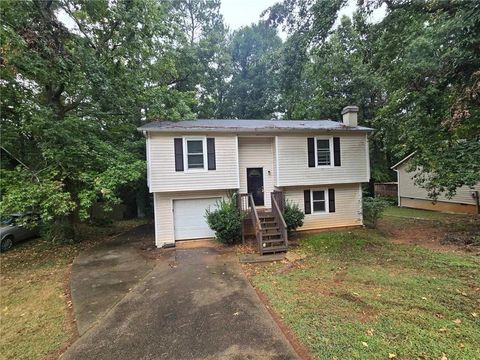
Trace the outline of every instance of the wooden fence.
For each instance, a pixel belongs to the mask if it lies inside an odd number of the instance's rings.
[[[387,183],[375,183],[374,186],[374,190],[375,196],[397,196],[398,194],[398,183],[394,182],[389,182]]]

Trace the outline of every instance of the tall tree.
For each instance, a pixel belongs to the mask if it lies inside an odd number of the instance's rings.
[[[349,104],[357,104],[361,108],[360,121],[366,123],[372,116],[381,99],[381,81],[371,69],[371,43],[365,30],[366,25],[364,17],[357,13],[352,20],[344,15],[339,25],[331,34],[328,40],[318,45],[311,47],[308,53],[308,60],[301,65],[301,77],[300,86],[303,94],[308,93],[309,97],[299,96],[296,102],[289,105],[292,118],[308,118],[312,119],[327,118],[340,120],[339,109]]]
[[[418,167],[421,171],[416,180],[435,197],[440,191],[452,195],[461,185],[473,185],[480,180],[480,3],[471,1],[420,1],[409,3],[398,1],[378,1],[369,3],[364,9],[369,12],[372,6],[386,5],[387,15],[377,26],[379,35],[376,47],[376,66],[386,81],[387,101],[378,112],[376,122],[385,132],[386,139],[390,148],[401,156],[416,151],[411,168]]]
[[[293,119],[299,119],[307,116],[304,110],[305,100],[305,85],[310,79],[305,72],[307,64],[311,61],[310,54],[311,50],[320,46],[328,39],[340,9],[348,1],[344,0],[286,0],[273,5],[264,12],[268,25],[276,27],[283,27],[289,34],[279,59],[280,67],[279,84],[286,118]]]
[[[353,20],[345,16],[341,18],[338,26],[324,43],[311,49],[309,53],[310,61],[306,62],[304,70],[304,93],[312,94],[308,97],[303,97],[291,107],[299,118],[342,120],[339,109],[351,104],[359,105],[359,124],[367,126],[374,126],[373,121],[377,110],[385,101],[384,94],[383,79],[379,77],[373,66],[373,39],[371,33],[371,25],[366,22],[365,16],[359,13],[353,13]],[[392,172],[388,170],[391,162],[390,153],[385,151],[385,145],[382,130],[378,131],[370,136],[371,144],[371,166],[372,178],[376,181],[387,181],[392,180]]]
[[[1,110],[2,146],[21,163],[15,170],[2,169],[1,184],[2,190],[1,213],[37,211],[45,224],[58,224],[52,229],[66,229],[69,237],[75,237],[75,225],[78,220],[88,217],[88,209],[98,198],[112,204],[119,201],[117,188],[133,183],[144,175],[142,140],[135,130],[142,117],[156,117],[178,119],[192,116],[191,107],[194,102],[192,93],[179,91],[171,87],[178,81],[179,46],[179,31],[169,3],[161,3],[153,0],[112,2],[107,0],[87,2],[70,0],[48,1],[33,0],[20,3],[16,1],[4,1],[2,5],[1,48],[2,54],[1,79]],[[76,24],[69,29],[59,20],[62,14]]]
[[[230,57],[228,51],[228,28],[224,25],[223,17],[220,13],[220,0],[175,0],[174,6],[181,21],[181,28],[186,36],[188,46],[184,47],[184,52],[182,68],[184,81],[180,84],[182,89],[187,89],[195,92],[198,103],[194,110],[198,117],[206,118],[213,117],[223,117],[226,89],[228,85],[226,80],[230,75]]]
[[[480,41],[480,4],[472,1],[432,1],[376,0],[359,2],[362,13],[367,15],[380,6],[386,9],[386,16],[377,24],[368,24],[357,15],[352,27],[344,20],[335,31],[333,24],[345,0],[286,0],[269,9],[267,13],[270,24],[285,26],[291,32],[283,54],[282,89],[287,117],[309,117],[334,112],[329,106],[345,103],[358,103],[364,115],[377,130],[374,140],[375,156],[380,150],[385,152],[385,160],[398,159],[413,151],[417,151],[411,166],[421,170],[416,182],[428,190],[433,198],[441,191],[451,195],[462,185],[473,185],[480,180],[480,109],[479,105]],[[373,171],[374,178],[381,180],[383,171]],[[305,99],[304,93],[315,95]]]
[[[248,118],[255,119],[272,117],[278,109],[279,102],[278,89],[278,56],[282,43],[275,30],[263,22],[243,28],[234,32],[231,40],[232,76],[228,98],[228,105],[230,109],[230,116],[240,118]]]

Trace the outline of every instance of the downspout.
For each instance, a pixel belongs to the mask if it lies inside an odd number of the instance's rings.
[[[397,199],[398,207],[401,207],[401,203],[400,190],[400,179],[399,172],[396,168],[394,171],[396,172],[397,176]]]

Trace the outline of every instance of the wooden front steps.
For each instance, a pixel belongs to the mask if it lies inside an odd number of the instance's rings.
[[[287,239],[283,239],[281,231],[279,226],[274,216],[271,211],[266,210],[262,210],[258,214],[262,228],[262,242],[260,245],[262,248],[262,254],[270,253],[274,253],[287,251],[288,248],[286,240]]]
[[[252,193],[239,193],[237,200],[237,207],[244,216],[244,220],[242,224],[242,241],[245,242],[246,236],[255,236],[256,241],[260,255],[284,252],[288,251],[288,241],[287,226],[283,217],[285,201],[282,191],[275,191],[270,194],[271,200],[272,208],[268,209],[263,207],[260,208],[256,207]]]

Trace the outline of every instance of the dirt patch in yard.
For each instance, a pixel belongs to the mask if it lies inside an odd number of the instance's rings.
[[[480,252],[480,217],[476,216],[455,217],[439,220],[391,217],[387,216],[380,220],[378,224],[378,229],[389,238],[392,243],[399,244],[419,245],[435,251],[457,251]]]
[[[431,221],[410,221],[415,223],[408,226],[404,223],[400,226],[388,218],[379,221],[378,228],[381,231],[390,239],[392,243],[399,244],[420,245],[432,249],[438,250],[440,249],[447,250],[450,248],[443,246],[440,242],[442,235],[442,230],[434,226]]]

